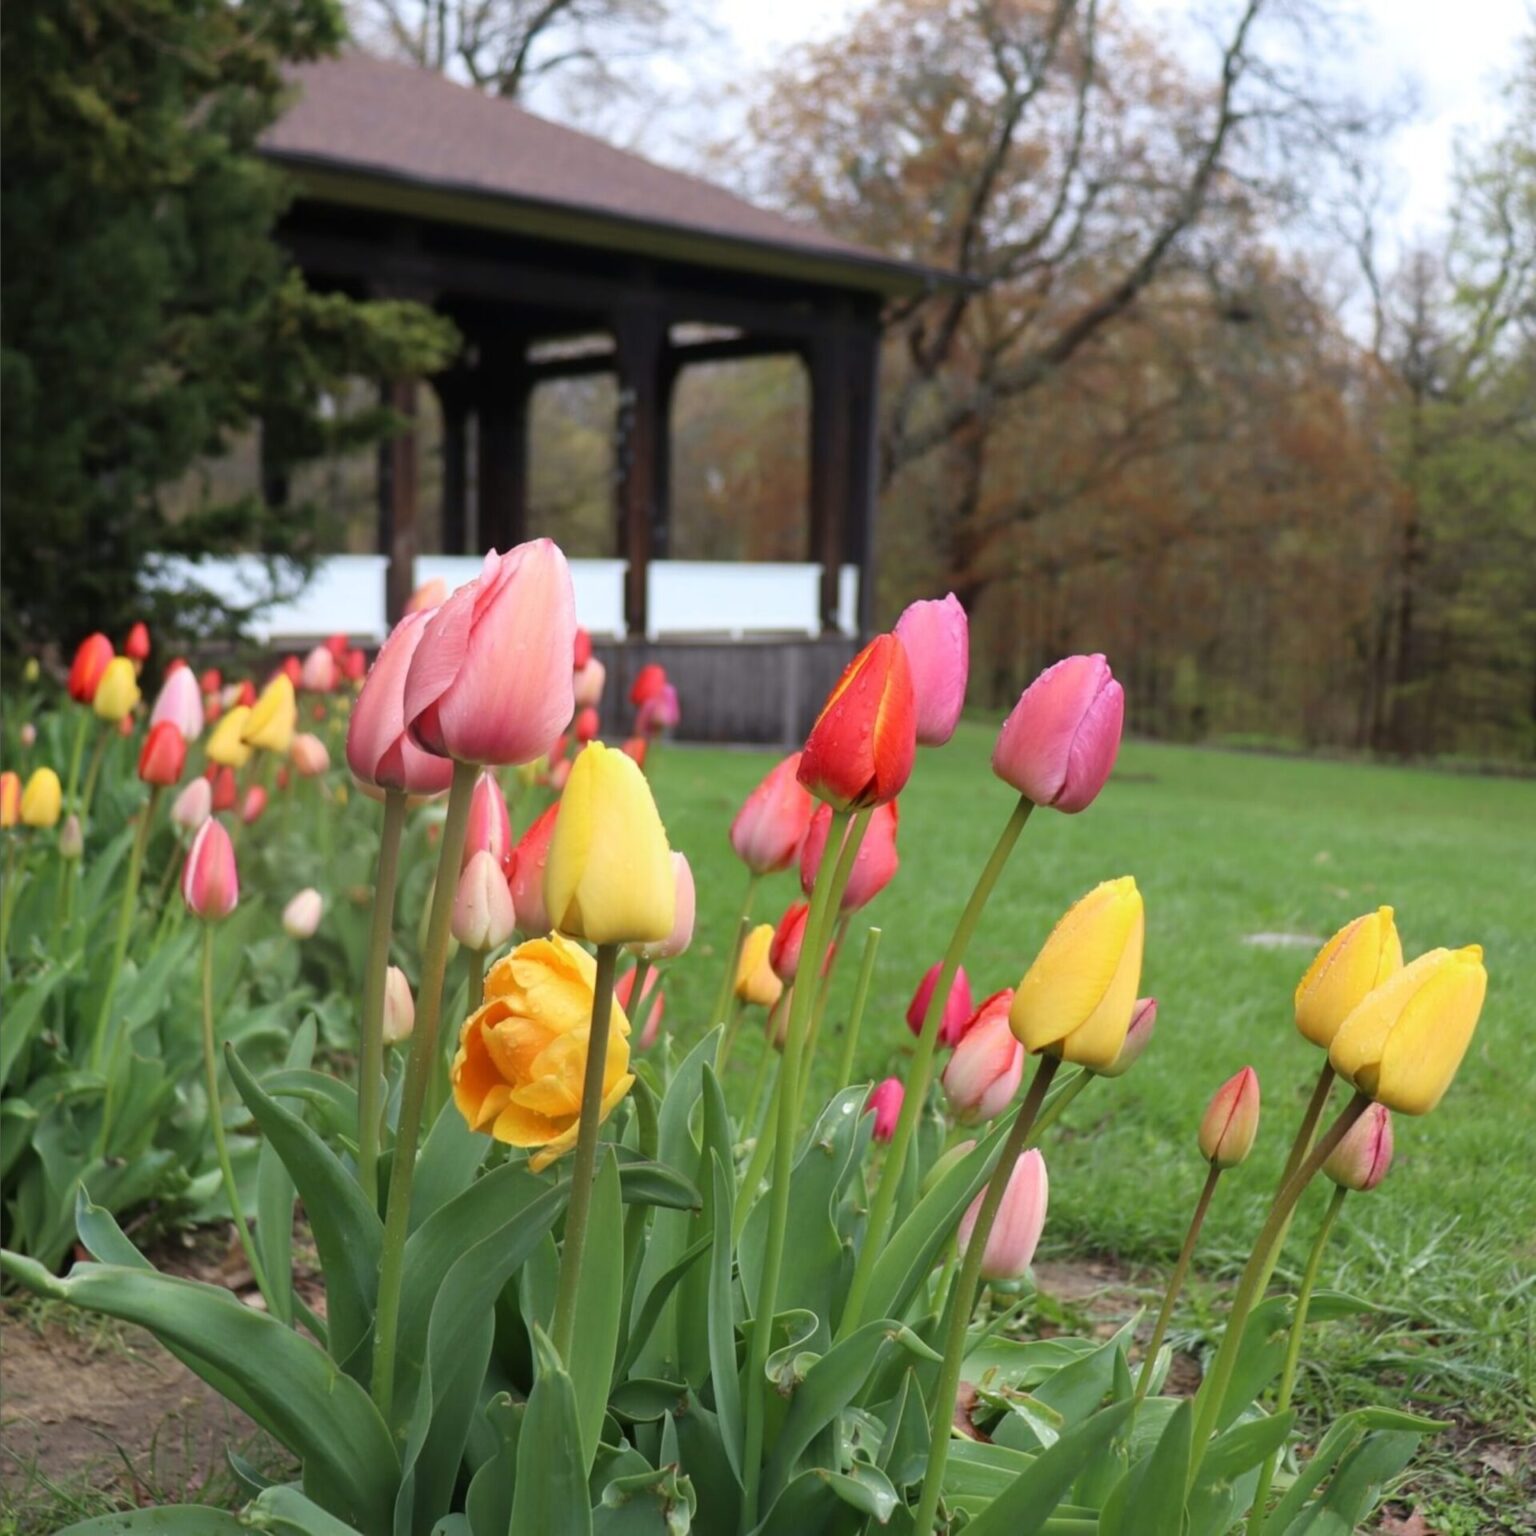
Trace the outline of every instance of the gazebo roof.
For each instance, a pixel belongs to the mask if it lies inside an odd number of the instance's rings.
[[[264,154],[295,172],[305,195],[356,206],[737,270],[813,281],[873,293],[910,293],[953,278],[934,270],[888,258],[756,205],[701,179],[669,169],[423,69],[353,54],[295,68],[296,101],[260,141]]]

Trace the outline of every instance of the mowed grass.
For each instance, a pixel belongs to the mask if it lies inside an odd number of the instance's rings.
[[[1536,1354],[1536,791],[1531,782],[1127,743],[1111,783],[1084,815],[1034,814],[985,914],[966,961],[976,998],[1017,982],[1063,909],[1102,878],[1134,873],[1146,899],[1147,935],[1143,989],[1161,1003],[1154,1044],[1127,1078],[1092,1085],[1045,1144],[1053,1197],[1044,1253],[1108,1253],[1135,1265],[1172,1258],[1204,1174],[1194,1138],[1212,1090],[1247,1063],[1258,1071],[1264,1096],[1259,1145],[1248,1163],[1222,1180],[1198,1261],[1208,1283],[1235,1273],[1258,1226],[1322,1056],[1294,1030],[1291,995],[1316,945],[1264,946],[1253,935],[1329,935],[1357,913],[1392,904],[1409,958],[1436,945],[1483,944],[1491,983],[1480,1028],[1454,1086],[1432,1116],[1397,1119],[1396,1162],[1380,1190],[1351,1199],[1324,1266],[1324,1281],[1387,1304],[1394,1314],[1370,1331],[1335,1330],[1302,1389],[1320,1406],[1373,1382],[1382,1395],[1527,1420]],[[860,1076],[904,1073],[911,1042],[903,1016],[916,981],[938,957],[1012,803],[1012,793],[988,772],[992,729],[967,722],[945,750],[923,753],[901,804],[901,873],[854,928],[854,952],[870,922],[884,931],[858,1057]],[[685,1045],[696,1038],[713,996],[745,878],[725,839],[729,819],[774,755],[675,747],[657,753],[652,776],[674,842],[694,862],[699,912],[697,947],[668,983],[668,1023]],[[842,964],[816,1068],[829,1093],[857,955]],[[1285,1266],[1299,1268],[1326,1195],[1314,1187],[1296,1220]],[[1209,1284],[1195,1284],[1183,1320],[1191,1344],[1218,1318]],[[763,883],[755,915],[773,922],[799,890],[789,873]],[[760,1047],[753,1038],[731,1063],[738,1103]]]

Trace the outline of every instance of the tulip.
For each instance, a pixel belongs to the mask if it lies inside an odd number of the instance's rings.
[[[1297,1028],[1309,1041],[1327,1049],[1347,1016],[1369,993],[1403,968],[1403,953],[1391,906],[1384,906],[1345,925],[1322,947],[1296,988],[1294,1003]]]
[[[1250,1153],[1256,1138],[1260,1114],[1259,1078],[1251,1066],[1243,1069],[1220,1087],[1212,1097],[1199,1128],[1198,1141],[1202,1155],[1218,1169],[1228,1169],[1242,1163]]]
[[[585,628],[577,626],[573,642],[573,672],[581,672],[592,658],[593,650],[591,636]]]
[[[334,690],[338,681],[338,668],[336,655],[325,644],[313,648],[304,659],[300,671],[299,686],[310,692],[327,693]]]
[[[40,676],[40,664],[36,656],[29,656],[26,660],[23,667],[23,680],[29,685],[37,682]]]
[[[640,1007],[649,1009],[641,1025],[637,1044],[639,1049],[648,1050],[655,1043],[664,1017],[665,1003],[664,993],[658,986],[658,972],[649,970],[641,987]],[[635,967],[626,972],[616,984],[614,996],[616,1001],[634,1021],[638,1016],[633,997],[635,978],[639,968]]]
[[[252,750],[244,738],[251,711],[247,706],[238,706],[231,709],[218,721],[206,744],[206,756],[211,763],[233,769],[243,767],[249,760]]]
[[[182,894],[188,909],[197,917],[208,922],[217,922],[229,916],[238,902],[239,890],[238,875],[233,845],[222,823],[210,817],[198,830],[185,861],[182,878]]]
[[[324,642],[325,649],[329,651],[333,659],[339,666],[343,661],[350,647],[348,636],[343,632],[333,632]]]
[[[771,1008],[779,1001],[785,985],[773,971],[769,959],[774,933],[773,925],[763,924],[753,928],[743,941],[734,984],[734,993],[739,1002]]]
[[[467,949],[482,953],[498,948],[509,940],[515,928],[514,906],[499,857],[483,848],[474,854],[463,867],[455,894],[451,923],[452,936]]]
[[[1480,946],[1472,945],[1456,950],[1438,948],[1418,957],[1365,997],[1341,1024],[1330,1046],[1329,1059],[1334,1069],[1360,1092],[1400,1113],[1419,1116],[1435,1108],[1453,1079],[1476,1028],[1488,983]]]
[[[259,820],[266,808],[268,801],[267,791],[262,785],[252,784],[247,790],[240,806],[240,818],[245,825],[252,825]]]
[[[113,646],[106,636],[98,632],[90,635],[80,643],[74,656],[68,677],[67,688],[71,698],[79,703],[91,705],[106,669],[114,655]]]
[[[149,657],[151,650],[150,636],[147,627],[141,620],[133,624],[124,642],[123,654],[136,664],[142,665]]]
[[[620,750],[643,771],[647,756],[649,743],[645,737],[628,737],[623,743]],[[562,765],[556,764],[556,771],[551,774],[551,781],[557,789],[563,789],[565,776],[558,771]]]
[[[879,635],[854,658],[830,694],[804,745],[798,772],[799,781],[816,796],[841,811],[887,804],[899,794],[912,772],[916,745],[915,707],[911,671],[903,644],[892,634]]]
[[[1158,1006],[1156,998],[1143,998],[1136,1000],[1125,1040],[1118,1055],[1108,1068],[1096,1069],[1096,1075],[1113,1078],[1121,1076],[1133,1066],[1150,1042],[1156,1023]]]
[[[253,708],[258,700],[257,691],[253,682],[249,679],[245,679],[236,687],[235,692],[234,705]]]
[[[73,812],[65,817],[59,832],[58,849],[61,858],[72,862],[78,860],[83,856],[84,848],[83,830],[79,816]]]
[[[675,729],[680,721],[680,707],[675,687],[668,682],[663,688],[643,702],[636,711],[635,728],[637,734],[643,736],[654,736],[666,730]]]
[[[1022,1079],[1025,1051],[1009,1028],[1009,1010],[1015,998],[1012,989],[1004,989],[984,1001],[965,1029],[940,1079],[950,1106],[963,1123],[971,1124],[994,1118],[1010,1105]]]
[[[676,910],[676,884],[666,834],[645,777],[632,760],[598,742],[591,742],[575,759],[562,797],[549,850],[544,882],[545,907],[556,930],[598,944],[662,941],[672,933]]]
[[[601,661],[589,656],[588,660],[576,668],[573,677],[573,701],[578,709],[597,708],[601,703],[606,681],[606,669]]]
[[[911,672],[915,704],[916,736],[919,745],[940,746],[951,740],[965,701],[969,660],[968,621],[964,608],[952,592],[945,599],[914,602],[902,613],[893,631],[905,649]]]
[[[26,721],[21,726],[18,733],[21,746],[28,751],[36,744],[37,736],[37,730],[35,724],[30,721]]]
[[[226,765],[215,766],[210,780],[212,788],[211,806],[215,813],[234,809],[237,797],[237,787],[234,769]]]
[[[287,754],[291,746],[297,718],[297,707],[293,682],[286,672],[281,672],[270,681],[251,710],[246,722],[243,739],[248,746],[264,749],[281,756]]]
[[[319,925],[323,912],[323,898],[315,888],[306,888],[295,895],[284,907],[281,920],[285,934],[296,940],[304,940],[313,936]]]
[[[488,852],[503,872],[512,852],[513,842],[510,818],[499,783],[494,773],[487,769],[482,771],[475,783],[468,814],[464,850],[460,867],[463,871],[480,851]]]
[[[663,666],[654,663],[644,665],[637,674],[630,690],[630,702],[638,708],[657,695],[667,686],[667,678]]]
[[[591,706],[580,709],[576,714],[573,729],[573,733],[578,744],[583,746],[598,736],[600,732],[600,721],[598,711]]]
[[[62,808],[62,787],[56,771],[52,767],[44,766],[36,769],[29,777],[21,794],[19,809],[21,822],[29,828],[52,828],[58,823]]]
[[[204,729],[205,715],[202,700],[196,680],[190,670],[184,666],[169,673],[162,686],[150,714],[151,729],[163,722],[173,723],[187,744],[194,741]]]
[[[290,757],[295,771],[302,777],[309,778],[318,777],[327,772],[330,766],[329,752],[324,742],[311,733],[300,733],[295,735],[290,750]]]
[[[960,966],[956,971],[944,1008],[938,1039],[940,1044],[950,1047],[957,1045],[964,1035],[972,1020],[973,1010],[972,994],[964,967]],[[914,1035],[920,1035],[943,964],[937,962],[925,974],[919,984],[906,1012],[906,1021]]]
[[[208,668],[201,673],[198,681],[200,691],[204,696],[217,694],[222,690],[223,684],[222,674],[218,668]]]
[[[411,661],[404,692],[404,716],[413,740],[431,753],[465,762],[500,764],[528,762],[544,755],[574,713],[571,659],[575,625],[571,576],[564,556],[551,540],[542,539],[518,546],[505,555],[488,553],[479,578],[454,592],[428,622]]]
[[[1140,979],[1144,932],[1144,907],[1134,878],[1128,876],[1102,883],[1076,903],[1057,924],[1016,991],[1010,1017],[1013,1032],[1029,1052],[1049,1051],[1062,1059],[1098,1070],[1115,1064],[1126,1039]]]
[[[1049,1181],[1042,1153],[1034,1148],[1018,1156],[987,1241],[980,1268],[981,1277],[993,1281],[1023,1278],[1031,1265],[1043,1228],[1048,1206]],[[985,1194],[978,1195],[960,1222],[958,1236],[962,1255],[968,1247]]]
[[[876,808],[871,816],[841,899],[840,908],[844,914],[860,910],[881,893],[894,877],[899,867],[897,844],[899,813],[897,803],[893,801]],[[832,812],[830,806],[821,806],[813,818],[801,848],[800,872],[802,890],[809,897],[817,878],[829,833]]]
[[[454,1100],[469,1126],[512,1146],[538,1148],[528,1165],[538,1172],[576,1145],[596,976],[595,960],[575,943],[556,933],[548,938],[527,941],[494,965],[485,977],[485,1003],[465,1021],[451,1071]],[[606,1120],[635,1081],[629,1070],[629,1021],[616,1002],[610,1014],[599,1117]]]
[[[994,773],[1034,803],[1072,814],[1090,806],[1108,778],[1117,757],[1123,725],[1124,696],[1103,655],[1069,657],[1048,668],[1026,689],[1001,729],[991,761]]]
[[[173,824],[189,832],[194,832],[212,815],[213,787],[207,778],[198,776],[185,785],[172,804],[170,815]]]
[[[1391,1112],[1384,1104],[1373,1103],[1347,1133],[1323,1165],[1322,1172],[1341,1188],[1359,1192],[1369,1192],[1380,1184],[1389,1170],[1394,1150]]]
[[[898,1077],[888,1077],[872,1089],[865,1106],[865,1112],[874,1112],[873,1138],[876,1142],[887,1143],[892,1139],[904,1097],[904,1086]]]
[[[22,785],[18,774],[13,771],[0,772],[0,828],[7,829],[14,827],[20,819],[20,808],[22,797]]]
[[[429,613],[443,604],[449,596],[446,580],[436,576],[415,589],[407,603],[406,614]]]
[[[809,907],[807,902],[796,902],[789,905],[774,932],[769,953],[769,963],[775,975],[786,985],[794,980],[798,969]]]
[[[559,809],[557,804],[547,808],[527,829],[509,857],[507,868],[507,878],[519,926],[524,935],[543,936],[553,928],[544,901],[544,880],[550,845]]]
[[[185,764],[187,743],[179,728],[171,721],[163,721],[152,726],[145,740],[138,762],[138,777],[147,784],[163,787],[173,786],[180,781]]]
[[[92,705],[95,715],[106,722],[115,724],[129,717],[140,700],[141,695],[133,662],[125,656],[118,656],[109,661],[102,674]]]
[[[270,681],[276,681],[277,677],[284,677],[293,689],[298,689],[302,675],[302,668],[298,657],[291,655],[284,658],[276,672]]]
[[[385,980],[382,1021],[382,1038],[385,1045],[392,1046],[400,1044],[409,1038],[414,1028],[415,1018],[415,1004],[408,980],[399,967],[391,965],[387,968]]]
[[[734,852],[756,876],[772,873],[788,868],[797,858],[817,805],[797,778],[802,754],[793,753],[776,765],[748,796],[732,822],[729,836]]]
[[[404,688],[410,666],[430,618],[429,614],[418,611],[407,614],[390,633],[369,672],[349,722],[345,753],[352,773],[362,784],[420,795],[435,795],[447,789],[452,776],[452,763],[423,751],[407,734],[404,715]]]
[[[345,676],[349,682],[359,683],[364,679],[367,669],[367,657],[361,649],[348,649],[341,664]]]
[[[674,875],[674,920],[671,932],[662,941],[630,945],[631,950],[641,959],[653,962],[675,958],[686,952],[692,942],[695,920],[696,896],[692,871],[686,856],[674,850],[671,855]]]
[[[131,714],[122,717],[115,723],[119,736],[126,737],[132,735],[134,728],[134,722]]]

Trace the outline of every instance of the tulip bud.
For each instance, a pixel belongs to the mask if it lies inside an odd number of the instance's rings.
[[[247,678],[234,687],[232,699],[227,701],[231,706],[243,707],[247,709],[253,709],[257,702],[257,692],[253,682]]]
[[[615,1000],[633,1021],[638,1021],[640,1011],[645,1010],[644,1022],[640,1024],[639,1049],[648,1049],[655,1043],[663,1019],[665,1004],[664,994],[658,985],[658,971],[648,971],[642,990],[638,1010],[634,1005],[633,993],[636,969],[632,968],[615,985]]]
[[[797,778],[801,755],[795,752],[778,763],[748,796],[732,822],[729,835],[733,850],[755,875],[769,874],[788,868],[797,858],[817,804]]]
[[[40,664],[36,656],[29,656],[26,660],[23,667],[23,681],[29,685],[37,682],[40,676]]]
[[[531,824],[507,860],[507,878],[519,929],[529,937],[544,937],[552,928],[544,902],[543,885],[550,844],[559,810],[559,805],[551,805]]]
[[[213,787],[207,778],[199,775],[185,785],[172,804],[170,815],[174,824],[189,832],[195,832],[212,813]]]
[[[593,649],[590,633],[578,625],[573,638],[573,672],[580,672],[586,667],[592,658]]]
[[[247,717],[242,739],[247,746],[267,750],[281,756],[287,754],[291,746],[297,718],[297,706],[292,678],[285,672],[281,672],[268,683]]]
[[[328,693],[336,687],[338,679],[338,669],[336,655],[327,645],[321,645],[312,649],[305,658],[300,670],[299,686],[310,692]]]
[[[20,819],[25,826],[36,828],[53,828],[58,822],[62,808],[62,786],[54,768],[44,766],[36,769],[27,780],[20,799]]]
[[[916,746],[915,705],[910,667],[903,644],[892,634],[879,635],[854,658],[829,696],[805,743],[799,767],[799,781],[816,796],[839,810],[862,809],[893,801],[911,776]]]
[[[411,663],[431,615],[419,611],[406,614],[387,637],[363,686],[349,724],[346,745],[347,762],[356,779],[364,785],[402,790],[422,796],[439,793],[448,787],[452,774],[452,763],[423,751],[408,735],[404,717],[404,689]]]
[[[283,659],[270,681],[276,681],[278,677],[285,678],[293,689],[297,689],[300,683],[302,672],[301,664],[298,658],[292,654]]]
[[[973,1017],[972,994],[964,967],[957,968],[944,1009],[938,1036],[939,1044],[948,1047],[954,1047],[964,1035]],[[906,1013],[906,1020],[913,1034],[921,1036],[942,965],[936,962],[925,974],[918,986]]]
[[[83,857],[84,847],[83,832],[79,816],[71,812],[64,820],[59,832],[58,849],[60,856],[67,861],[74,861]]]
[[[1011,989],[1005,989],[984,1000],[957,1043],[940,1080],[949,1103],[957,1118],[968,1125],[994,1118],[1009,1106],[1017,1092],[1023,1073],[1025,1051],[1010,1029],[1009,1011],[1015,997]]]
[[[1155,998],[1141,998],[1135,1003],[1124,1043],[1119,1054],[1109,1067],[1098,1069],[1095,1075],[1112,1078],[1121,1076],[1135,1063],[1150,1042],[1156,1021],[1158,1005]]]
[[[841,899],[840,910],[844,913],[860,910],[878,896],[895,876],[899,867],[897,841],[899,809],[896,801],[876,807],[870,818]],[[812,819],[801,849],[800,872],[802,890],[809,897],[818,877],[830,830],[832,812],[829,806],[821,806]]]
[[[304,940],[312,937],[319,925],[323,912],[323,898],[315,888],[306,888],[291,898],[284,908],[281,919],[285,934],[296,940]]]
[[[35,745],[37,738],[37,732],[35,724],[30,721],[26,721],[21,726],[18,733],[21,746],[28,751]]]
[[[8,770],[0,774],[0,829],[8,829],[17,825],[20,819],[20,809],[22,797],[22,785],[18,774]]]
[[[361,649],[348,649],[342,663],[343,672],[349,682],[357,685],[363,681],[367,671],[367,657]],[[342,706],[344,710],[347,702],[344,700]]]
[[[205,713],[197,682],[187,667],[183,666],[168,674],[156,699],[150,715],[151,728],[163,722],[170,722],[176,727],[186,742],[194,741],[202,732],[205,721]]]
[[[320,777],[330,768],[329,752],[323,741],[311,733],[301,733],[294,736],[290,752],[290,758],[296,772],[303,778]]]
[[[872,1089],[865,1106],[865,1110],[874,1114],[873,1138],[876,1142],[887,1143],[892,1139],[900,1114],[904,1098],[904,1085],[898,1077],[888,1077]]]
[[[1046,670],[1026,689],[1001,729],[991,760],[994,773],[1034,803],[1072,814],[1091,805],[1107,780],[1116,760],[1123,726],[1124,694],[1102,655],[1067,657]]]
[[[786,988],[768,1010],[768,1015],[765,1025],[765,1036],[768,1046],[776,1052],[782,1052],[787,1038],[789,1016],[793,995],[793,988]]]
[[[206,696],[220,693],[223,687],[222,674],[218,668],[207,668],[199,676],[199,688],[201,693]]]
[[[1347,1015],[1370,993],[1403,967],[1403,954],[1390,905],[1346,923],[1320,950],[1296,988],[1294,1001],[1297,1028],[1309,1041],[1327,1049]]]
[[[325,640],[324,645],[338,665],[342,662],[350,647],[348,635],[344,632],[334,632]]]
[[[249,760],[253,749],[243,739],[250,716],[250,709],[246,706],[234,706],[219,719],[206,744],[206,756],[211,763],[232,768],[242,768]]]
[[[150,636],[146,625],[140,621],[133,624],[124,643],[123,654],[133,662],[142,665],[149,657],[151,650]]]
[[[620,749],[624,755],[628,757],[643,771],[647,757],[649,744],[646,738],[639,736],[626,738]],[[565,775],[561,775],[558,771],[550,775],[557,789],[563,788]],[[557,770],[563,765],[556,764]]]
[[[600,729],[599,713],[595,708],[587,707],[577,711],[573,727],[573,733],[578,744],[585,745],[598,736]]]
[[[637,956],[652,961],[673,959],[683,954],[690,946],[694,930],[696,898],[692,871],[687,859],[681,852],[673,851],[671,855],[675,879],[675,913],[672,932],[662,941],[628,946]]]
[[[1379,1185],[1388,1172],[1393,1154],[1393,1135],[1391,1114],[1385,1105],[1374,1102],[1349,1130],[1323,1165],[1322,1171],[1337,1185],[1358,1192],[1367,1192]]]
[[[494,773],[487,768],[477,777],[472,794],[461,866],[462,871],[476,854],[482,851],[488,852],[504,870],[513,846],[510,818],[500,786]]]
[[[600,660],[590,657],[584,665],[578,666],[573,677],[573,701],[579,711],[586,708],[595,709],[600,706],[606,681],[606,669]]]
[[[498,948],[509,940],[515,927],[514,905],[499,859],[484,849],[473,855],[461,872],[452,909],[452,935],[466,949],[483,952]]]
[[[752,929],[744,940],[738,962],[734,988],[735,997],[743,1003],[772,1008],[778,1001],[784,990],[783,984],[770,967],[769,957],[774,931],[771,924],[762,924]]]
[[[636,734],[642,737],[651,737],[676,728],[680,721],[680,710],[677,692],[672,683],[667,683],[656,693],[641,704],[636,712],[635,723]]]
[[[382,1026],[382,1038],[386,1046],[398,1045],[409,1038],[414,1028],[415,1016],[414,1001],[408,980],[398,966],[390,965],[386,971]]]
[[[1252,1067],[1246,1067],[1220,1087],[1212,1098],[1200,1125],[1198,1140],[1202,1155],[1219,1169],[1227,1169],[1242,1163],[1248,1156],[1256,1139],[1260,1114],[1260,1095],[1258,1078]]]
[[[921,601],[911,604],[898,619],[894,632],[906,651],[913,682],[917,741],[920,745],[937,746],[947,743],[953,735],[963,709],[968,678],[968,619],[958,599],[951,592],[941,601]]]
[[[110,660],[102,674],[92,705],[95,715],[106,722],[115,724],[129,717],[140,700],[141,695],[133,662],[124,655]]]
[[[993,1281],[1023,1278],[1031,1265],[1043,1228],[1048,1206],[1049,1186],[1046,1166],[1041,1152],[1035,1148],[1018,1156],[986,1245],[980,1271],[983,1278]],[[962,1255],[969,1245],[985,1194],[978,1195],[960,1222],[958,1237]]]
[[[795,902],[788,907],[774,932],[769,954],[769,963],[775,975],[786,984],[793,982],[798,971],[808,910],[807,902]]]
[[[667,677],[663,666],[654,663],[644,665],[637,674],[630,690],[630,701],[637,709],[651,699],[658,695],[667,684]]]
[[[266,808],[268,800],[267,790],[261,785],[253,784],[247,790],[240,807],[240,818],[245,825],[252,825],[259,820]]]
[[[227,766],[215,766],[211,771],[210,783],[212,791],[211,802],[212,811],[216,813],[232,810],[236,806],[237,794],[237,785],[234,770]]]
[[[182,894],[188,909],[203,921],[216,922],[228,917],[238,903],[239,887],[234,849],[227,832],[218,820],[210,818],[199,829],[186,858],[182,878]]]
[[[145,740],[138,763],[138,777],[145,783],[160,787],[169,787],[179,782],[185,765],[187,742],[179,729],[172,721],[164,720],[152,726]]]
[[[91,705],[106,669],[114,654],[111,642],[104,634],[94,633],[81,642],[74,656],[68,677],[67,688],[72,699],[82,704]]]

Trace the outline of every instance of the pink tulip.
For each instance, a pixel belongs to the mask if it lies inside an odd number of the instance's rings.
[[[965,1033],[973,1017],[972,994],[964,967],[960,966],[956,971],[945,1006],[938,1038],[941,1045],[948,1047],[956,1046]],[[938,981],[942,963],[936,963],[926,972],[913,997],[906,1014],[907,1022],[914,1035],[921,1035],[932,997]]]
[[[549,770],[548,777],[548,784],[558,793],[562,792],[570,776],[574,764],[571,758],[561,758],[553,763]],[[643,767],[643,758],[636,761]]]
[[[578,709],[590,708],[595,709],[601,705],[606,679],[606,669],[598,658],[589,658],[584,665],[576,669],[573,679],[573,700]]]
[[[865,1110],[874,1114],[873,1139],[878,1142],[888,1143],[893,1137],[904,1099],[904,1085],[898,1077],[889,1077],[873,1088],[866,1103]]]
[[[991,761],[994,773],[1036,804],[1069,813],[1081,811],[1093,802],[1108,778],[1117,757],[1123,725],[1124,694],[1102,654],[1070,656],[1044,671],[1024,692],[1000,731]]]
[[[187,831],[197,831],[212,813],[213,787],[207,778],[200,775],[193,779],[180,791],[172,805],[170,814],[173,824]]]
[[[200,735],[204,727],[204,708],[197,680],[188,668],[184,666],[168,674],[157,696],[150,715],[150,729],[166,720],[174,725],[186,742],[190,743]]]
[[[776,976],[787,985],[795,980],[800,959],[809,904],[803,901],[793,903],[788,907],[775,930],[769,953],[769,963]]]
[[[952,1109],[965,1124],[993,1119],[1010,1105],[1022,1079],[1025,1052],[1008,1025],[1013,996],[1013,989],[1004,989],[984,1001],[965,1029],[942,1075],[942,1085]]]
[[[320,645],[312,649],[304,659],[300,676],[300,687],[312,692],[325,693],[333,691],[337,685],[339,674],[336,655],[327,645]]]
[[[981,1275],[992,1282],[1022,1278],[1030,1267],[1043,1229],[1048,1207],[1049,1183],[1045,1162],[1038,1148],[1019,1155],[1009,1180],[983,1255]],[[969,1244],[985,1193],[978,1196],[961,1220],[958,1235],[962,1255]]]
[[[1158,1004],[1155,998],[1143,998],[1136,1001],[1125,1039],[1119,1054],[1111,1066],[1097,1070],[1097,1076],[1117,1077],[1129,1070],[1150,1042],[1157,1018]]]
[[[1324,1164],[1322,1171],[1339,1186],[1359,1192],[1371,1191],[1384,1179],[1392,1161],[1394,1147],[1391,1113],[1385,1104],[1372,1103],[1361,1118],[1353,1125]]]
[[[632,967],[620,978],[615,987],[615,999],[633,1023],[639,1025],[638,1049],[648,1050],[656,1041],[664,1015],[665,997],[658,984],[659,973],[654,970],[649,971],[642,989],[639,1011],[632,1007],[633,993],[636,969]],[[636,1012],[646,1012],[643,1024],[638,1020]]]
[[[264,786],[257,784],[248,787],[240,806],[240,818],[245,825],[253,825],[259,820],[267,807],[268,795]]]
[[[650,736],[676,728],[680,720],[680,709],[675,687],[667,682],[657,693],[643,701],[636,710],[635,729],[637,734]]]
[[[315,888],[306,888],[291,898],[284,908],[281,920],[284,931],[288,936],[297,940],[308,939],[317,931],[323,912],[323,898]]]
[[[290,757],[296,772],[302,777],[320,777],[330,768],[330,758],[328,750],[323,741],[311,733],[300,733],[295,736],[290,746]]]
[[[462,869],[452,909],[451,929],[455,939],[467,949],[483,952],[498,948],[511,937],[515,927],[514,903],[499,859],[489,851],[482,849],[474,853]]]
[[[546,754],[572,717],[575,614],[571,577],[564,555],[552,541],[540,538],[501,555],[491,550],[477,579],[455,591],[429,621],[406,678],[404,714],[412,739],[431,753],[465,762],[507,764],[532,762]]]
[[[418,587],[412,594],[407,604],[406,614],[422,612],[428,613],[442,605],[449,596],[447,584],[443,577],[435,577]]]
[[[544,902],[543,891],[545,867],[559,807],[557,803],[547,808],[528,828],[514,850],[509,863],[508,882],[520,931],[528,937],[544,937],[552,928]]]
[[[182,877],[182,894],[188,909],[203,921],[216,922],[229,916],[238,902],[239,886],[234,850],[228,833],[220,822],[211,818],[204,822],[195,837],[186,859]]]
[[[965,700],[969,661],[968,620],[960,601],[951,592],[945,599],[914,602],[901,614],[894,631],[906,651],[910,667],[916,707],[916,735],[919,745],[938,746],[949,742],[958,723]]]
[[[691,944],[695,922],[696,896],[693,876],[687,857],[674,849],[672,853],[675,883],[674,922],[672,932],[662,941],[629,946],[639,958],[654,961],[676,958],[685,952]]]
[[[860,910],[881,893],[894,877],[899,866],[897,839],[899,816],[897,802],[891,801],[874,808],[842,897],[841,910],[845,913]],[[832,808],[824,804],[815,813],[801,849],[800,868],[802,890],[809,897],[820,868],[831,822]]]
[[[494,773],[488,769],[481,772],[474,786],[468,818],[461,870],[465,869],[476,854],[482,851],[490,853],[500,868],[506,869],[514,846],[510,818],[499,783]]]
[[[732,849],[754,874],[763,875],[783,870],[795,862],[815,809],[815,801],[797,779],[801,755],[797,752],[783,759],[750,793],[729,828]]]
[[[407,978],[398,967],[390,965],[386,974],[382,1031],[382,1037],[386,1045],[397,1045],[408,1039],[413,1031],[415,1019],[414,999]]]
[[[1256,1071],[1249,1065],[1221,1086],[1212,1098],[1199,1128],[1198,1142],[1202,1154],[1218,1168],[1225,1169],[1238,1165],[1249,1155],[1256,1138],[1260,1114],[1260,1088]]]
[[[435,795],[447,789],[452,776],[452,763],[423,751],[406,733],[404,715],[404,686],[410,666],[430,617],[428,612],[412,612],[402,619],[384,642],[352,711],[345,750],[349,767],[359,782],[380,788],[402,790],[414,795]]]

